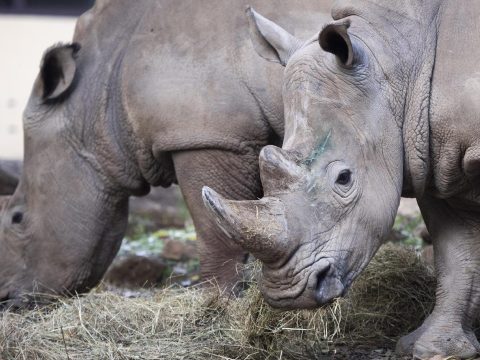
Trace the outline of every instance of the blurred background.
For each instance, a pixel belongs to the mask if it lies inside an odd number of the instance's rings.
[[[0,0],[0,121],[0,154],[1,158],[22,159],[23,152],[22,113],[38,70],[41,58],[45,49],[58,42],[69,42],[73,35],[76,17],[93,5],[94,0]]]

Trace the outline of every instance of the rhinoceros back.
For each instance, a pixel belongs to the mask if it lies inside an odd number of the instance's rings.
[[[105,119],[105,126],[120,134],[119,138],[135,138],[135,143],[154,153],[155,158],[162,163],[156,171],[165,172],[156,183],[167,185],[174,180],[173,169],[168,154],[177,151],[203,149],[217,149],[239,152],[254,151],[272,141],[272,134],[283,137],[283,104],[281,96],[283,68],[279,65],[266,62],[256,54],[250,41],[245,11],[247,4],[252,5],[299,37],[307,39],[319,31],[328,18],[330,1],[294,0],[275,2],[264,0],[247,1],[211,0],[204,1],[186,0],[136,0],[102,0],[78,19],[74,40],[83,46],[77,62],[82,89],[72,101],[78,109],[74,112],[84,112],[87,119]],[[118,144],[118,152],[138,152],[123,144]]]
[[[89,50],[98,54],[98,58],[110,64],[122,55],[121,81],[120,86],[130,120],[134,123],[149,121],[153,124],[148,128],[162,138],[161,148],[165,151],[207,147],[238,148],[249,142],[264,143],[270,132],[264,118],[269,118],[279,134],[283,135],[283,107],[281,97],[282,67],[265,62],[256,55],[250,42],[245,13],[246,5],[250,4],[280,23],[297,36],[307,38],[319,31],[327,18],[330,1],[292,0],[273,3],[265,0],[243,1],[181,1],[175,0],[145,1],[102,1],[80,19],[74,39],[89,44]]]

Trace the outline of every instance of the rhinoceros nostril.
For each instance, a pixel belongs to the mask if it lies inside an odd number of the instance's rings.
[[[322,270],[317,273],[317,290],[319,290],[320,289],[322,284],[327,276],[330,268],[330,264],[329,264],[322,269]]]
[[[317,284],[314,297],[318,305],[323,305],[328,303],[335,299],[344,295],[347,289],[339,275],[338,269],[334,263],[330,262],[331,263],[327,264],[317,272]]]
[[[317,284],[315,292],[315,300],[316,300],[318,304],[322,305],[325,303],[324,288],[330,269],[330,264],[328,264],[322,269],[317,273]]]

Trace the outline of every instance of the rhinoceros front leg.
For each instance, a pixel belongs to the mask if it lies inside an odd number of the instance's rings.
[[[475,357],[480,351],[480,346],[472,329],[472,324],[480,309],[480,222],[474,213],[463,211],[444,200],[427,197],[419,202],[420,207],[428,228],[433,238],[434,246],[435,266],[437,278],[436,304],[432,313],[420,328],[400,340],[397,346],[397,350],[404,353],[409,352],[419,359],[427,359],[437,355],[467,358]]]
[[[256,199],[261,196],[261,183],[259,178],[258,159],[258,151],[252,149],[246,153],[238,154],[232,152],[217,150],[205,150],[185,151],[174,153],[173,158],[177,179],[194,222],[200,249],[200,265],[203,280],[214,279],[221,288],[232,289],[241,277],[238,271],[238,265],[245,262],[248,254],[229,238],[209,215],[205,208],[201,194],[203,186],[208,186],[214,189],[227,198],[237,200]]]

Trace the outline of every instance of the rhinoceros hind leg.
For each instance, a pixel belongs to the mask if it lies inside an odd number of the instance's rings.
[[[419,331],[401,341],[399,347],[408,349],[413,340],[418,336],[413,346],[413,354],[415,358],[426,359],[436,356],[463,358],[473,358],[480,352],[480,346],[472,330],[474,319],[478,316],[480,308],[480,243],[480,223],[473,212],[465,211],[452,201],[447,201],[425,196],[419,203],[428,228],[432,235],[434,247],[435,267],[437,278],[437,293],[436,303],[433,311]]]

